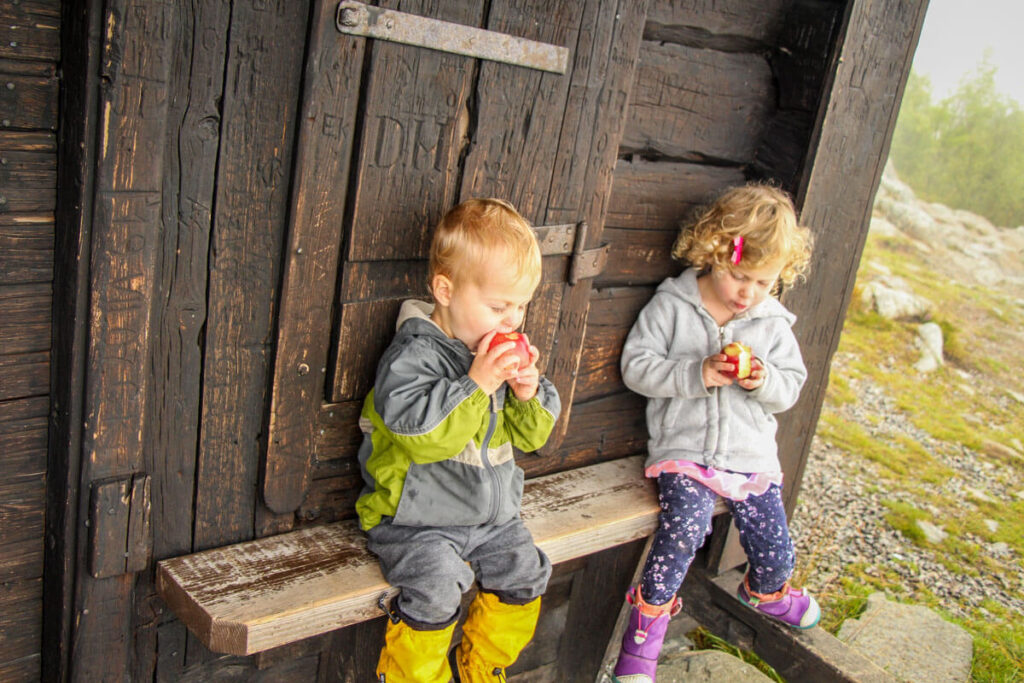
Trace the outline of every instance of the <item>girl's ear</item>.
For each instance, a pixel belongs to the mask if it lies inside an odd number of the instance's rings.
[[[431,281],[431,292],[436,303],[443,306],[449,306],[451,301],[453,283],[447,276],[440,274],[436,274]]]

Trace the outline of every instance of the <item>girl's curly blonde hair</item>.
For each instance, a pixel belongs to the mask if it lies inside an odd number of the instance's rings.
[[[701,210],[695,223],[683,227],[673,247],[672,256],[703,271],[731,265],[735,237],[743,236],[741,267],[757,268],[771,264],[781,263],[780,281],[788,286],[806,277],[813,239],[809,230],[798,224],[795,208],[789,196],[780,189],[761,183],[753,183],[729,189],[710,205]]]

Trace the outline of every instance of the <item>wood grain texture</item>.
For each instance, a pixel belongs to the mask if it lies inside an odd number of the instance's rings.
[[[42,582],[41,578],[35,578],[0,585],[0,679],[6,682],[38,680],[34,678],[7,677],[3,673],[4,667],[20,660],[30,660],[36,668],[37,677],[39,663],[38,656],[41,650],[41,626]]]
[[[47,475],[48,489],[46,531],[49,542],[44,544],[47,570],[44,579],[43,638],[47,645],[47,655],[42,661],[42,680],[69,680],[75,616],[74,588],[77,568],[82,554],[78,545],[84,393],[88,338],[89,260],[95,189],[95,167],[99,138],[101,62],[103,13],[100,0],[89,0],[66,7],[61,16],[61,30],[66,38],[62,46],[62,68],[61,111],[76,114],[62,118],[59,134],[58,184],[61,188],[55,213],[56,223],[64,227],[55,236],[53,340],[51,454]]]
[[[615,257],[596,282],[602,287],[617,286],[649,285],[659,283],[668,276],[678,274],[682,265],[671,258],[672,247],[678,234],[678,230],[635,230],[606,229],[606,240],[613,246]]]
[[[623,392],[579,403],[575,407],[571,425],[562,444],[544,457],[534,457],[522,458],[517,461],[529,477],[540,476],[552,472],[574,467],[581,467],[611,459],[625,457],[646,451],[647,433],[644,412],[645,403],[642,397],[631,392]]]
[[[850,7],[842,46],[834,66],[834,80],[826,86],[813,152],[797,196],[803,222],[814,231],[816,240],[808,282],[785,293],[783,301],[799,317],[795,327],[809,376],[796,406],[780,416],[779,450],[783,468],[787,475],[785,497],[788,512],[795,507],[807,455],[823,401],[831,359],[837,347],[867,232],[872,205],[887,155],[904,88],[928,1],[902,2],[895,0],[855,0]]]
[[[81,476],[84,492],[79,503],[79,520],[87,519],[91,483],[125,478],[145,468],[144,428],[151,416],[148,403],[152,381],[147,362],[153,331],[153,300],[156,289],[155,268],[158,242],[155,228],[161,224],[161,202],[170,62],[167,58],[171,7],[127,1],[108,3],[99,69],[105,87],[101,88],[99,107],[104,113],[98,134],[89,282],[88,340],[82,433]],[[80,535],[73,611],[77,618],[71,652],[72,680],[130,677],[131,642],[122,636],[132,628],[133,576],[125,574],[97,581],[88,574],[89,538],[86,532]]]
[[[194,549],[208,548],[250,537],[254,534],[259,469],[268,389],[276,298],[281,265],[299,101],[297,84],[301,82],[309,14],[306,2],[244,3],[232,7],[222,111],[223,118],[216,181],[205,340],[196,501]]]
[[[10,355],[0,355],[0,401],[41,396],[47,395],[49,391],[49,379],[50,355],[48,351]]]
[[[166,57],[169,61],[167,132],[164,144],[161,201],[163,222],[155,258],[157,296],[152,317],[157,340],[148,348],[152,370],[152,419],[146,424],[146,471],[152,473],[154,556],[165,557],[192,551],[197,444],[199,439],[203,372],[203,339],[207,322],[207,295],[215,184],[222,118],[221,113],[230,8],[226,3],[198,3],[175,17]]]
[[[710,166],[694,163],[645,160],[636,155],[617,161],[614,172],[614,181],[609,199],[607,227],[678,231],[681,222],[690,216],[695,208],[711,200],[715,194],[727,187],[744,183],[743,168]],[[605,273],[615,272],[618,253],[613,250]]]
[[[459,161],[464,149],[469,118],[467,100],[471,95],[476,61],[468,57],[377,40],[373,46],[366,75],[362,136],[355,171],[358,181],[353,198],[351,233],[346,257],[353,261],[422,258],[427,255],[431,230],[446,210],[455,204],[458,196]],[[479,26],[483,17],[483,0],[468,0],[456,3],[402,2],[400,10],[456,23]],[[397,10],[397,1],[381,4]]]
[[[705,40],[716,37],[746,38],[745,46],[752,51],[759,46],[771,45],[783,21],[790,0],[764,0],[757,2],[746,0],[665,0],[651,3],[648,13],[644,39],[681,42],[680,36],[703,36]]]
[[[53,279],[54,261],[54,223],[51,215],[20,214],[0,214],[0,252],[5,256],[0,263],[0,285],[49,282]]]
[[[320,0],[314,7],[307,61],[288,241],[282,287],[278,337],[274,363],[263,487],[264,503],[277,514],[297,510],[306,495],[314,459],[314,428],[325,385],[332,313],[350,158],[354,139],[359,83],[365,40],[339,36],[334,25],[335,3]],[[354,359],[346,359],[345,367],[361,367]]]
[[[49,350],[51,345],[51,310],[52,286],[48,284],[37,284],[0,286],[0,354],[15,354]]]
[[[5,74],[0,77],[0,126],[5,128],[38,129],[53,131],[57,130],[58,96],[58,80],[55,75],[39,76],[15,74]]]
[[[60,59],[59,31],[60,27],[60,0],[18,0],[18,2],[6,2],[0,5],[0,59],[27,60],[36,60],[57,63]]]
[[[549,224],[545,216],[555,168],[559,137],[573,77],[481,61],[476,94],[479,102],[472,113],[473,134],[464,167],[460,199],[478,196],[502,197],[510,201],[532,225]],[[572,53],[580,49],[581,18],[587,0],[552,3],[541,0],[500,0],[491,4],[487,29],[569,48]],[[580,218],[575,216],[565,221],[574,223]]]
[[[3,462],[5,473],[9,473],[7,480],[0,485],[0,523],[4,531],[4,539],[0,548],[24,541],[36,541],[42,546],[43,530],[43,517],[45,485],[43,468],[38,466],[30,468],[31,462],[18,463],[18,460],[37,460],[33,458],[15,458],[15,453],[5,456]],[[0,436],[0,445],[17,447],[9,437]],[[38,448],[38,444],[28,442],[33,446]]]
[[[237,654],[253,653],[379,616],[377,597],[394,593],[381,576],[376,559],[365,550],[365,537],[353,522],[340,522],[159,562],[157,584],[161,595],[185,624],[212,650]],[[648,535],[654,528],[658,507],[652,481],[642,478],[639,458],[629,458],[534,479],[527,484],[523,502],[523,517],[536,542],[556,564]]]
[[[0,131],[0,213],[36,213],[52,217],[56,201],[56,136],[48,132],[22,131]]]
[[[616,287],[593,291],[591,298],[591,311],[577,381],[577,400],[581,402],[624,391],[619,364],[622,347],[636,317],[652,295],[653,289],[646,287]]]
[[[710,160],[740,164],[752,159],[768,113],[775,108],[775,90],[770,67],[763,55],[756,53],[728,53],[667,44],[645,42],[642,47],[630,104],[628,122],[622,138],[621,151],[660,155],[675,160]]]

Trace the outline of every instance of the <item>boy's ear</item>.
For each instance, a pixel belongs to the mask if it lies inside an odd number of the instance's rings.
[[[440,274],[436,274],[431,281],[431,292],[436,303],[443,306],[450,305],[452,293],[452,282],[447,276]]]

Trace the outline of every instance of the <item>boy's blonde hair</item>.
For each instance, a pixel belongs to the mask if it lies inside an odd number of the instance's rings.
[[[447,213],[436,228],[431,244],[428,281],[433,282],[435,275],[445,275],[455,284],[468,278],[479,280],[483,274],[481,268],[488,257],[500,252],[513,265],[517,280],[527,278],[539,283],[542,269],[540,249],[531,226],[510,203],[500,199],[478,198],[462,202]]]
[[[806,277],[813,239],[809,229],[799,225],[794,205],[788,195],[780,189],[764,184],[752,183],[729,189],[710,205],[701,210],[695,223],[682,229],[673,247],[672,257],[684,261],[701,270],[730,266],[733,255],[734,240],[738,235],[744,238],[739,266],[756,268],[781,262],[780,281],[787,286]]]

